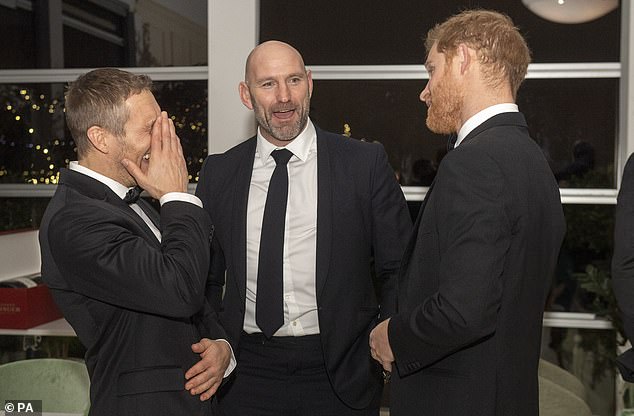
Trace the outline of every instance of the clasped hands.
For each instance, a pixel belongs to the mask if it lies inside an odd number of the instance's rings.
[[[385,372],[392,373],[392,364],[394,361],[394,356],[389,342],[388,333],[388,327],[390,319],[386,319],[377,325],[371,332],[369,338],[370,351],[372,358],[379,362],[382,366]]]

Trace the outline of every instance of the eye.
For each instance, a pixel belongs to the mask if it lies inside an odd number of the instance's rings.
[[[266,81],[260,84],[262,85],[259,85],[263,88],[269,89],[274,87],[274,85],[275,85],[273,81]]]
[[[303,78],[297,77],[293,77],[289,79],[289,84],[293,85],[297,85],[297,84],[301,83],[302,79]]]

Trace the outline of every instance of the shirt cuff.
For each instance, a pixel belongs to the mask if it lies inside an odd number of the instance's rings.
[[[231,351],[231,357],[229,365],[226,370],[223,377],[224,378],[228,377],[236,367],[237,363],[233,350],[230,344],[227,340],[223,339],[218,339],[215,341],[222,341],[226,342],[229,347]]]
[[[184,192],[170,192],[165,194],[161,197],[159,201],[161,206],[167,202],[176,201],[188,202],[196,205],[201,208],[203,207],[202,202],[197,196]]]

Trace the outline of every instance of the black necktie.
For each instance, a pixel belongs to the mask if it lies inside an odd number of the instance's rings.
[[[283,259],[285,220],[288,192],[288,178],[287,163],[293,154],[286,149],[272,151],[272,156],[277,163],[270,180],[263,217],[259,253],[256,302],[256,323],[266,337],[270,338],[283,324],[284,320],[283,311]]]
[[[128,204],[132,204],[137,202],[139,198],[142,191],[142,189],[138,186],[136,186],[130,189],[129,189],[124,198],[123,201],[127,203]]]

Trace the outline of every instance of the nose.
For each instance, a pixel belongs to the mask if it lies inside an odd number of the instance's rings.
[[[277,94],[278,98],[277,96],[279,102],[288,102],[290,99],[290,90],[289,86],[285,83],[280,83],[278,89]]]
[[[419,99],[426,104],[427,104],[428,101],[430,97],[430,92],[428,86],[429,88],[429,82],[428,82],[425,87],[420,94]]]

